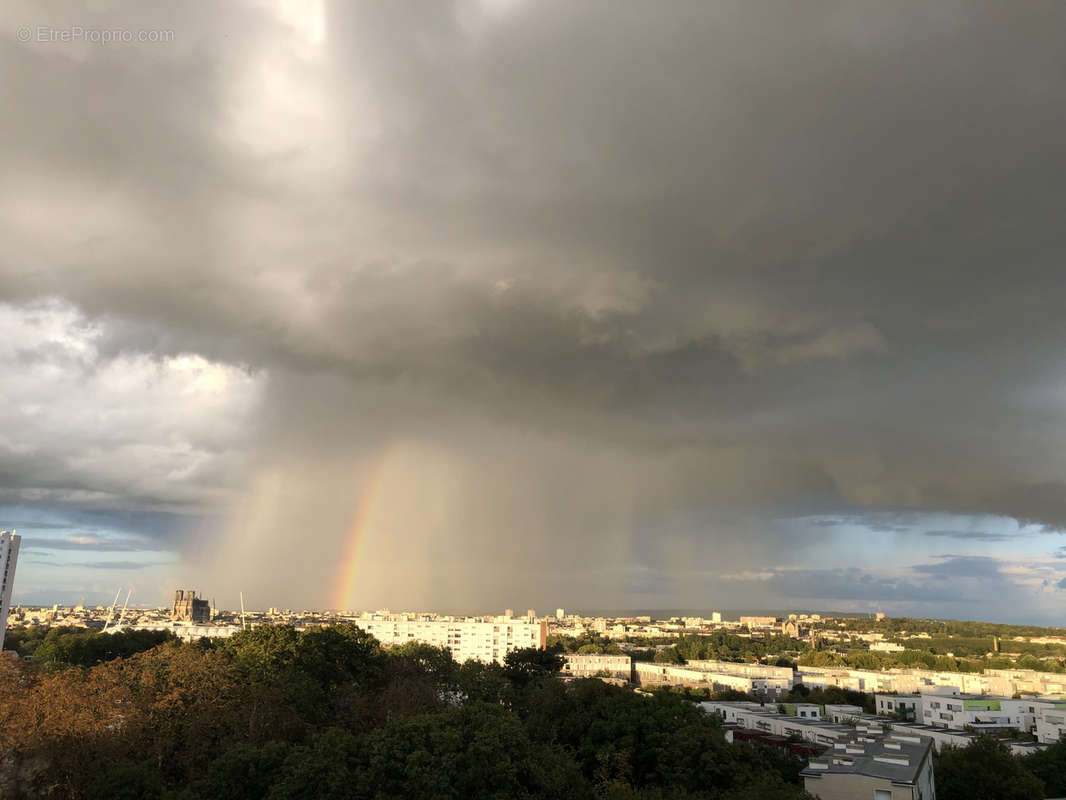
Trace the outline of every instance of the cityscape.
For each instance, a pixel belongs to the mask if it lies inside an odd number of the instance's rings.
[[[130,609],[119,591],[110,607],[10,607],[10,583],[18,557],[19,537],[12,531],[0,532],[5,580],[0,611],[21,644],[44,639],[22,657],[49,663],[47,640],[79,630],[114,637],[140,632],[159,633],[184,644],[246,636],[249,630],[278,628],[302,632],[348,624],[371,636],[387,651],[426,646],[458,662],[512,666],[512,659],[523,652],[544,651],[558,655],[555,673],[558,681],[596,681],[637,693],[682,692],[699,710],[722,726],[726,742],[775,748],[804,768],[798,773],[807,791],[817,797],[895,797],[901,790],[911,798],[935,798],[934,756],[976,746],[986,736],[1014,757],[1024,759],[1066,742],[1066,629],[1011,630],[1011,626],[886,618],[882,612],[868,617],[840,617],[809,613],[745,615],[729,620],[716,610],[703,616],[584,616],[558,608],[548,615],[505,609],[502,614],[470,617],[418,612],[264,609],[223,610],[191,589],[176,589],[170,608]],[[890,659],[879,668],[863,660]],[[973,651],[974,641],[989,649]]]
[[[0,800],[1066,800],[1066,3],[803,0],[228,0],[224,3],[7,0],[0,42]]]

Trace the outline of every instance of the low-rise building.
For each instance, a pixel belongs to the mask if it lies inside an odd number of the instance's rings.
[[[633,663],[633,681],[641,686],[669,685],[711,689],[715,691],[732,690],[745,693],[762,695],[773,698],[786,693],[792,688],[792,669],[753,664],[700,660],[681,665],[640,662]]]
[[[847,704],[825,704],[824,709],[823,718],[837,724],[854,722],[860,719],[864,714],[862,706]]]
[[[630,681],[632,669],[631,657],[627,655],[601,654],[566,654],[562,674],[580,678],[593,677],[607,677]]]
[[[935,800],[933,769],[932,744],[917,737],[872,735],[858,731],[852,738],[834,743],[832,749],[820,756],[812,758],[802,773],[805,790],[821,800],[854,800],[861,798],[872,800]]]
[[[922,696],[918,695],[875,694],[875,713],[880,716],[893,717],[903,720],[914,720],[921,716],[919,708]]]
[[[878,671],[836,667],[818,667],[802,666],[797,669],[796,682],[814,688],[834,686],[863,692],[913,694],[940,688],[952,689],[960,694],[987,695],[1010,697],[1017,694],[1045,696],[1056,696],[1066,694],[1066,674],[1026,670],[1007,670],[987,669],[979,673],[965,673],[903,668]]]

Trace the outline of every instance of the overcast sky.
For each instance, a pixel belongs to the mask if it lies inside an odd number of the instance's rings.
[[[231,608],[242,589],[251,606],[515,609],[837,609],[1066,624],[1066,46],[1066,3],[669,2],[506,0],[445,2],[9,3],[0,35],[0,526],[24,534],[15,600],[109,602],[120,585],[135,587],[134,602],[161,603],[178,585],[195,588]]]

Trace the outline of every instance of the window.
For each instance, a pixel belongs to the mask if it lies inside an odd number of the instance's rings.
[[[874,793],[874,800],[892,800],[892,794],[890,790],[885,790],[877,789]]]

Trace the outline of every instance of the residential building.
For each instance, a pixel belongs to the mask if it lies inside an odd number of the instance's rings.
[[[706,712],[718,714],[726,724],[777,736],[788,737],[797,737],[809,742],[822,745],[831,745],[836,741],[845,739],[853,736],[856,728],[845,724],[831,723],[819,718],[803,718],[791,715],[778,713],[775,706],[766,706],[750,701],[731,702],[723,701],[704,701],[699,704]]]
[[[843,724],[856,721],[863,717],[864,713],[862,706],[847,704],[826,704],[824,707],[823,718],[834,723]]]
[[[919,708],[921,699],[920,695],[895,695],[875,694],[875,706],[876,714],[880,716],[893,717],[903,720],[916,720],[922,715]]]
[[[746,626],[750,629],[761,628],[771,628],[777,625],[778,619],[772,616],[741,616],[739,621],[742,626]]]
[[[872,735],[858,731],[853,738],[833,743],[832,749],[820,756],[811,758],[802,774],[806,791],[822,800],[935,800],[932,743],[919,737]]]
[[[0,531],[0,650],[2,650],[7,624],[10,606],[10,602],[21,538],[15,531]]]
[[[837,667],[818,667],[802,666],[797,669],[796,682],[812,688],[823,688],[833,686],[864,692],[914,694],[939,688],[948,688],[962,694],[1010,697],[1016,694],[1044,696],[1066,695],[1066,674],[1021,670],[987,669],[979,673],[968,673],[896,668],[882,671],[866,670]]]
[[[772,698],[788,692],[792,687],[792,669],[784,667],[777,667],[755,664],[726,662],[710,660],[694,660],[683,665],[637,662],[633,664],[633,680],[640,685],[672,685],[719,690],[729,689],[746,693],[765,695]]]
[[[530,622],[526,619],[515,619],[484,621],[473,619],[439,619],[423,617],[413,619],[397,615],[381,616],[376,615],[355,620],[356,624],[379,640],[385,647],[412,641],[421,641],[435,646],[448,647],[457,661],[462,663],[468,660],[503,663],[507,654],[514,650],[528,648],[545,649],[547,636],[547,624],[545,620]]]
[[[1039,743],[1052,744],[1066,736],[1066,701],[1048,704],[1041,708],[1034,722],[1034,732]]]
[[[602,654],[579,654],[565,654],[565,663],[561,674],[576,677],[595,677],[604,676],[626,680],[627,682],[631,679],[632,665],[630,656],[626,655]]]

